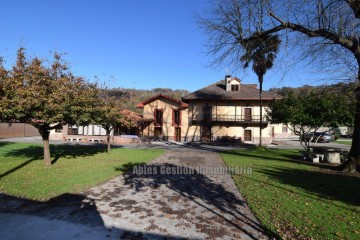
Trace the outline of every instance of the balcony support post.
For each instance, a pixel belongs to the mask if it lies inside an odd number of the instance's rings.
[[[236,122],[237,112],[237,106],[235,104],[235,120]]]
[[[216,103],[215,108],[216,118],[216,122],[218,120],[217,117],[217,104],[218,104],[216,100],[215,105]]]

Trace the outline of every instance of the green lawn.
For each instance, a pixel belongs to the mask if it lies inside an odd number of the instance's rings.
[[[42,159],[43,150],[42,145],[20,143],[0,142],[0,192],[12,195],[31,199],[44,200],[66,193],[77,192],[98,184],[116,176],[121,174],[124,165],[129,164],[145,163],[162,154],[164,150],[152,149],[128,149],[120,148],[112,149],[109,155],[105,151],[105,146],[57,145],[51,145],[51,155],[53,162],[52,167],[45,167]]]
[[[258,218],[268,229],[286,239],[311,239],[305,237],[312,237],[312,239],[360,239],[360,178],[358,174],[346,175],[335,171],[329,166],[318,167],[298,161],[301,158],[297,150],[248,149],[227,152],[222,154],[225,163],[230,166],[251,166],[254,174],[248,175],[234,175],[233,177],[240,191],[248,201],[250,207]]]
[[[351,145],[352,143],[352,141],[348,141],[336,140],[335,143],[343,144],[347,145]]]

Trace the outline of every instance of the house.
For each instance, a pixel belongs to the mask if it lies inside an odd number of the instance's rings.
[[[80,142],[101,143],[107,141],[106,130],[100,125],[90,124],[85,126],[67,125],[63,126],[62,129],[57,129],[51,130],[50,135],[50,140],[59,140],[73,142]],[[139,135],[141,130],[140,125],[144,123],[144,119],[140,114],[127,110],[123,110],[122,113],[124,117],[118,125],[113,128],[110,134],[111,138],[110,139],[111,143],[116,144],[121,144],[140,143]]]
[[[229,140],[237,140],[250,143],[258,143],[260,136],[260,106],[259,91],[256,84],[242,84],[239,78],[227,76],[222,80],[198,90],[186,96],[179,100],[160,94],[138,104],[137,107],[143,109],[143,117],[149,121],[142,128],[142,135],[157,139],[188,142],[191,141],[214,141],[226,139]],[[269,102],[280,97],[280,96],[263,91],[262,98],[263,105],[262,140],[263,144],[270,143],[273,137],[287,137],[292,135],[285,125],[279,124],[270,124],[267,119],[266,114],[266,109],[269,105]]]
[[[136,107],[143,109],[143,118],[147,120],[142,126],[142,136],[153,137],[157,139],[173,141],[184,141],[184,136],[188,136],[188,112],[189,104],[179,100],[174,99],[165,95],[159,94],[143,102],[136,105]]]

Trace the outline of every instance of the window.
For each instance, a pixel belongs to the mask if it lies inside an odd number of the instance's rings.
[[[68,130],[68,135],[78,135],[78,127],[73,125],[69,125]]]
[[[159,137],[162,136],[162,127],[155,127],[154,130],[154,135],[155,137]]]
[[[100,129],[97,125],[93,125],[93,135],[97,136],[100,135]]]
[[[282,133],[287,133],[288,131],[288,129],[286,125],[282,125]]]
[[[173,110],[173,120],[172,118],[173,122],[173,126],[177,126],[181,125],[181,114],[180,110]]]
[[[203,106],[203,120],[206,121],[211,121],[212,117],[212,107],[207,104],[204,108]]]
[[[155,123],[154,121],[155,126],[162,126],[163,122],[163,110],[157,109],[156,109],[154,113]]]
[[[244,130],[244,141],[252,141],[252,134],[251,130]]]
[[[232,84],[231,87],[231,91],[239,91],[239,85],[237,84]]]

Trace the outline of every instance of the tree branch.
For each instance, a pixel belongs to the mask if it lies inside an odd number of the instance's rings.
[[[269,15],[281,24],[270,29],[260,32],[254,34],[248,38],[240,40],[237,40],[242,44],[246,43],[260,37],[274,33],[282,30],[289,29],[298,32],[300,32],[312,38],[321,37],[331,41],[335,44],[338,44],[354,53],[359,53],[359,45],[357,39],[352,37],[342,37],[325,29],[312,30],[301,25],[282,20],[282,19],[277,16],[272,12],[268,10]]]
[[[353,11],[355,15],[356,18],[360,18],[360,1],[358,0],[346,0],[346,2],[350,7]]]
[[[63,123],[59,123],[53,126],[49,127],[49,130],[57,129],[62,127],[63,125]]]

